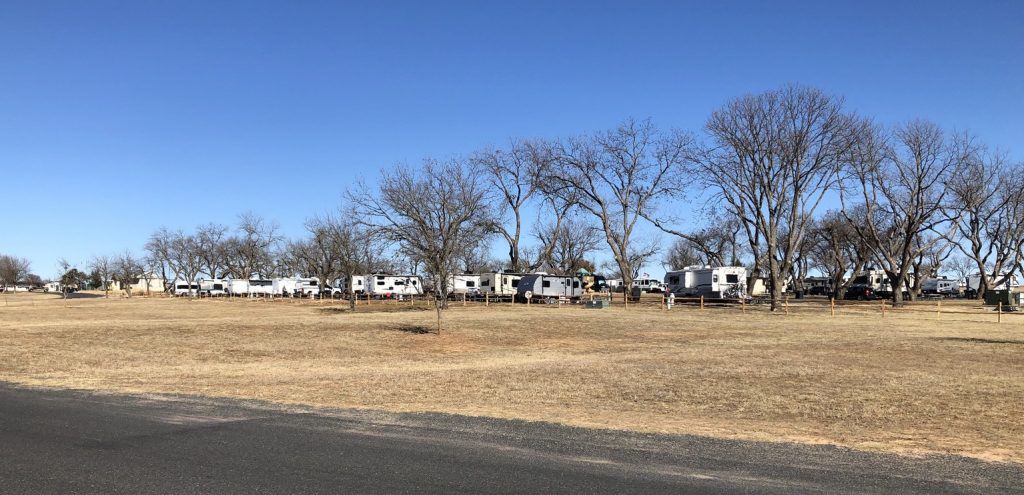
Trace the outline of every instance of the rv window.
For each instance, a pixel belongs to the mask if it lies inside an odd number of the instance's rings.
[[[677,285],[679,282],[679,277],[677,276],[671,276],[673,277],[669,277],[669,283],[673,285]]]
[[[513,279],[512,282],[511,286],[514,288],[517,288],[520,281],[520,279]]]
[[[545,280],[543,281],[542,282],[542,287],[546,288],[550,287],[550,282],[549,280]]]
[[[486,287],[488,287],[491,281],[486,279],[481,281],[481,286]]]
[[[578,280],[574,280],[572,286],[574,288],[579,288],[579,282]]]
[[[719,279],[718,274],[713,274],[713,283],[718,283]]]
[[[213,286],[213,290],[223,290],[223,284],[214,284]]]
[[[376,284],[376,285],[380,286],[384,286],[385,285],[385,281],[383,280],[378,280]]]
[[[471,287],[475,287],[475,281],[466,281],[466,287],[469,288]]]
[[[417,281],[416,280],[412,280],[411,283],[411,285],[415,286],[417,283]]]
[[[737,274],[727,274],[726,277],[726,282],[729,283],[737,283],[739,282],[739,278]]]
[[[186,289],[189,287],[186,285],[177,285],[176,288],[179,289]]]
[[[398,286],[402,286],[404,285],[404,281],[399,280],[394,282],[394,285]]]

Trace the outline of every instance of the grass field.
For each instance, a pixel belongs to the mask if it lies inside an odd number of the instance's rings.
[[[790,314],[768,314],[763,307],[679,307],[663,312],[656,303],[589,311],[577,307],[456,305],[446,313],[442,335],[420,333],[435,326],[435,312],[408,304],[372,305],[350,314],[343,303],[94,298],[63,301],[49,294],[17,294],[0,303],[0,380],[29,385],[134,392],[200,394],[322,406],[370,408],[399,411],[431,411],[549,421],[585,426],[770,440],[833,443],[857,448],[915,453],[941,452],[1024,463],[1024,314],[998,315],[971,302],[943,302],[940,315],[933,301],[882,314],[879,303],[840,306],[834,319],[826,302],[791,304]]]

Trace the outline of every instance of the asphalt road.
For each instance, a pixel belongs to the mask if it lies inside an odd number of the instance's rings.
[[[0,384],[0,493],[114,493],[137,494],[240,493],[673,493],[1024,493],[1024,467],[946,456],[915,459],[822,446],[734,441],[691,436],[638,434],[436,414],[409,414],[292,408],[259,403],[172,396],[132,396],[27,389]]]

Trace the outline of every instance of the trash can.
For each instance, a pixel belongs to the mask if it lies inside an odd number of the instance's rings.
[[[795,293],[795,298],[798,299],[803,299],[804,297],[804,291],[802,290],[796,290]]]
[[[989,290],[985,292],[984,297],[985,304],[995,306],[1001,303],[1005,307],[1014,305],[1012,300],[1010,290]]]

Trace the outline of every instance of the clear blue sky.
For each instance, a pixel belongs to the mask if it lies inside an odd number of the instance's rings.
[[[360,174],[374,177],[381,166],[465,153],[515,137],[557,137],[607,128],[628,117],[651,118],[660,125],[698,130],[709,113],[728,98],[797,81],[846,96],[850,107],[887,123],[922,116],[950,128],[969,129],[1021,160],[1024,118],[1024,2],[779,2],[345,2],[5,1],[0,19],[0,252],[31,258],[34,272],[53,277],[58,256],[82,263],[92,255],[141,249],[148,235],[159,226],[188,229],[210,221],[232,224],[237,214],[248,209],[279,222],[288,235],[299,235],[304,218],[337,207],[342,191]]]

